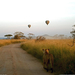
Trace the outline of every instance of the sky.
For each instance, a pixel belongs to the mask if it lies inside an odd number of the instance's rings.
[[[59,34],[57,35],[63,34],[68,36],[72,35],[70,33],[71,30],[72,32],[72,26],[75,25],[75,0],[0,0],[0,37],[4,37],[4,35],[8,34],[12,34],[12,36],[15,32],[19,31],[17,32],[23,32],[25,36],[26,35],[29,33],[32,33],[36,35],[41,35],[45,34],[52,35]],[[51,21],[50,22],[48,25],[44,22],[47,20]],[[31,28],[28,28],[29,23],[31,26]]]

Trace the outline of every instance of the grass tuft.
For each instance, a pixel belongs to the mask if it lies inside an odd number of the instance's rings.
[[[10,39],[7,40],[3,39],[5,40],[0,40],[0,47],[6,45],[8,45],[14,43],[20,43],[26,41],[21,39],[19,40],[14,39],[8,40]]]

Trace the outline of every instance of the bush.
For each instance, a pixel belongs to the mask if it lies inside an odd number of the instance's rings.
[[[20,36],[16,35],[15,34],[14,39],[20,39]]]
[[[44,41],[46,38],[42,36],[37,36],[35,41]]]

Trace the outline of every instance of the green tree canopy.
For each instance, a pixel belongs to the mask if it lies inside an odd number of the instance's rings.
[[[7,37],[9,40],[12,35],[10,34],[8,34],[3,36]]]
[[[20,32],[15,32],[14,35],[14,39],[19,39],[24,36],[24,33]]]

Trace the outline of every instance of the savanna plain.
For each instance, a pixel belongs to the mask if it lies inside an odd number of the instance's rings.
[[[75,45],[72,47],[67,45],[70,44],[71,46],[72,42],[72,39],[55,39],[40,41],[35,41],[35,39],[31,40],[25,40],[19,39],[21,40],[0,40],[0,47],[6,45],[14,43],[19,43],[24,42],[21,44],[21,48],[26,51],[30,54],[39,59],[42,64],[43,62],[43,54],[42,49],[50,49],[49,53],[53,54],[54,60],[54,67],[53,65],[54,70],[54,74],[75,74]]]
[[[32,40],[27,40],[27,42],[26,43],[21,45],[21,49],[22,48],[30,54],[31,54],[35,57],[38,58],[42,63],[43,61],[43,54],[42,49],[50,49],[49,53],[53,54],[54,60],[54,67],[53,65],[54,70],[54,74],[58,75],[59,74],[75,74],[75,45],[71,47],[71,46],[68,45],[72,45],[72,41],[74,40],[70,39],[53,39],[51,40],[38,41]]]

